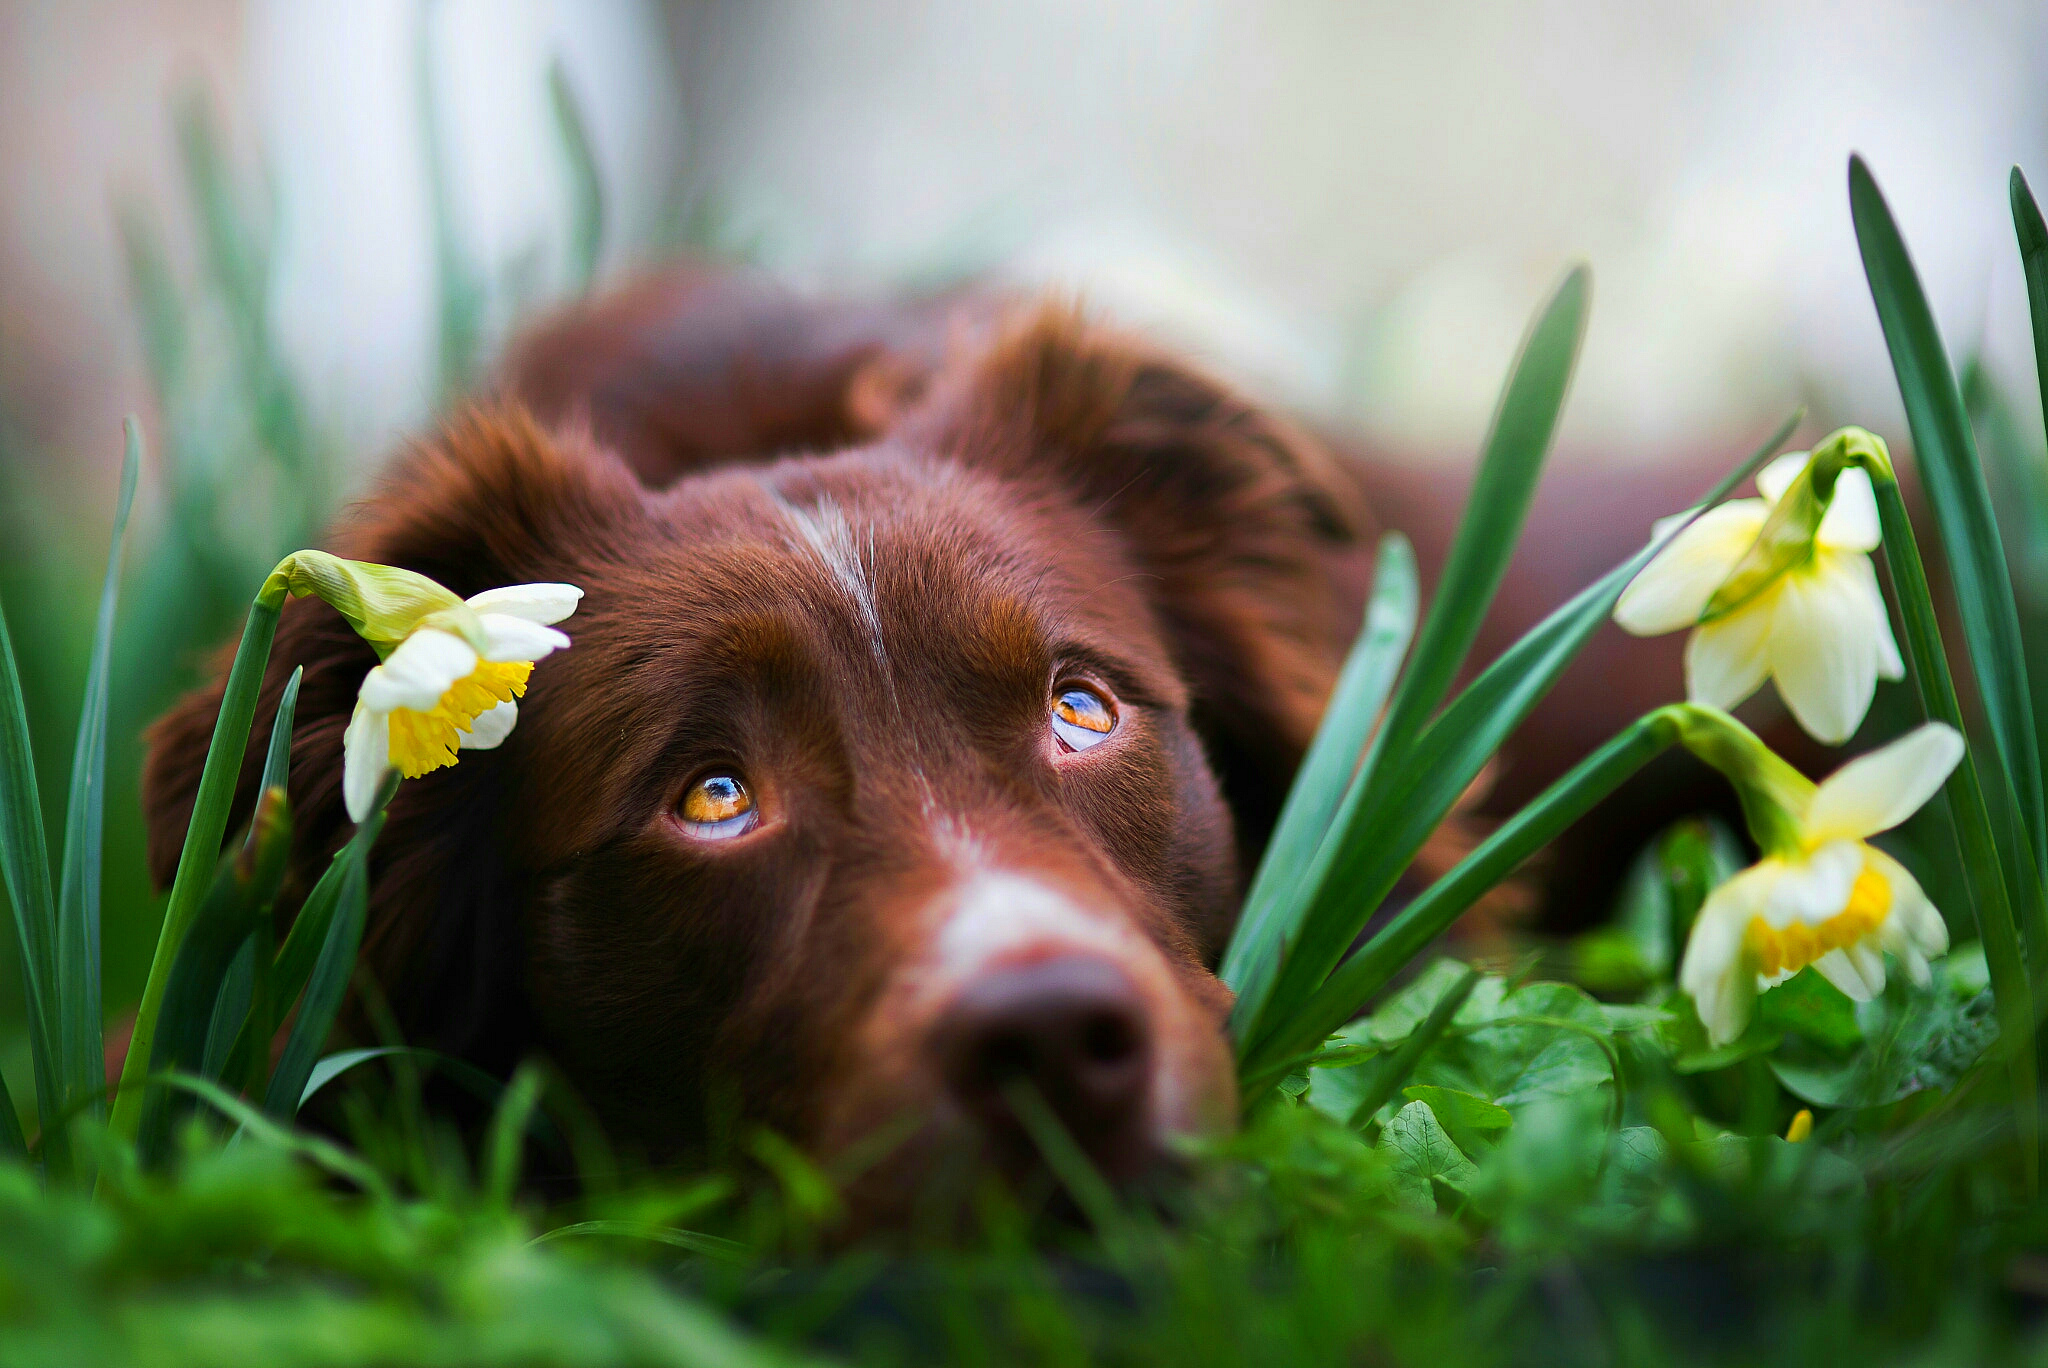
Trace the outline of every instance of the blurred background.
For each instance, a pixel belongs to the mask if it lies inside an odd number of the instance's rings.
[[[140,867],[136,736],[235,622],[264,569],[316,530],[392,449],[480,376],[508,331],[539,308],[685,253],[749,263],[807,290],[864,295],[983,277],[1071,290],[1401,462],[1452,481],[1471,459],[1524,321],[1568,261],[1591,260],[1597,306],[1555,463],[1585,489],[1621,470],[1742,454],[1797,401],[1810,405],[1809,435],[1850,419],[1904,437],[1846,211],[1845,154],[1861,150],[1885,185],[1978,403],[1983,435],[2037,462],[2040,405],[2003,180],[2013,161],[2048,178],[2048,9],[2029,3],[1414,4],[1238,0],[916,4],[901,0],[355,0],[348,4],[255,0],[0,0],[0,590],[21,662],[54,838],[119,461],[121,415],[139,413],[151,443],[129,550],[113,690],[106,922],[109,1006],[133,999],[158,916]],[[0,1063],[13,1064],[18,971],[0,959]]]

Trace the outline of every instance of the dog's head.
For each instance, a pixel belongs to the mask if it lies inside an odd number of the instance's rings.
[[[568,650],[539,667],[508,743],[400,788],[376,854],[367,964],[414,1040],[502,1068],[536,1048],[554,1057],[620,1136],[659,1160],[703,1136],[708,1096],[829,1153],[909,1119],[914,1154],[972,1136],[1004,1163],[1027,1152],[1012,1100],[1029,1083],[1107,1171],[1128,1176],[1155,1161],[1171,1136],[1228,1124],[1236,1098],[1223,1024],[1229,995],[1211,974],[1253,859],[1320,710],[1357,609],[1330,568],[1355,541],[1357,512],[1318,449],[1224,388],[1054,310],[1034,317],[931,377],[914,406],[870,442],[837,452],[711,467],[654,490],[587,435],[545,431],[515,407],[471,413],[398,467],[338,539],[345,554],[415,568],[465,595],[513,581],[570,581],[586,591]],[[372,654],[324,604],[288,604],[267,680],[266,717],[289,670],[304,665],[293,782],[303,881],[343,837],[340,737]],[[146,793],[159,878],[173,865],[220,694],[218,685],[185,701],[155,731]]]

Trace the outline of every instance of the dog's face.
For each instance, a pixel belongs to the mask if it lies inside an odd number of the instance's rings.
[[[585,438],[547,434],[514,413],[470,418],[400,470],[346,537],[348,554],[415,567],[465,594],[508,581],[567,580],[587,593],[567,628],[575,645],[538,668],[508,744],[401,788],[378,853],[368,960],[413,1038],[502,1067],[535,1048],[554,1056],[618,1136],[660,1160],[702,1140],[709,1097],[830,1154],[891,1133],[903,1144],[869,1179],[884,1204],[902,1201],[935,1152],[975,1152],[1014,1168],[1032,1152],[1015,1107],[1027,1085],[1112,1176],[1142,1173],[1181,1135],[1228,1124],[1236,1098],[1223,1026],[1229,995],[1209,972],[1234,915],[1243,868],[1307,739],[1350,624],[1323,558],[1342,551],[1351,527],[1304,445],[1216,387],[1052,317],[1024,329],[935,383],[921,407],[871,442],[834,453],[712,468],[654,490]],[[305,665],[294,782],[306,870],[339,839],[339,736],[370,654],[323,605],[290,606],[269,679]],[[173,857],[219,693],[200,694],[159,727],[148,781],[160,866]]]

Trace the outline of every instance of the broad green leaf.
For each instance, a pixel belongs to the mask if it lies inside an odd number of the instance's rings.
[[[1883,995],[1855,1006],[1856,1021],[1867,1044],[1844,1059],[1812,1053],[1805,1058],[1775,1057],[1771,1067],[1783,1085],[1802,1100],[1825,1107],[1866,1107],[1887,1105],[1918,1091],[1953,1087],[1993,1043],[1998,1031],[1992,994],[1966,974],[1953,974],[1947,962],[1937,961],[1930,989],[1915,990],[1901,974],[1892,976]]]
[[[1402,1108],[1386,1125],[1375,1147],[1388,1159],[1391,1194],[1396,1202],[1411,1209],[1434,1213],[1438,1208],[1435,1185],[1439,1183],[1459,1193],[1468,1189],[1478,1170],[1450,1138],[1427,1103],[1415,1100]]]
[[[102,1114],[106,1064],[102,1034],[101,951],[101,897],[109,679],[124,536],[134,500],[142,452],[142,434],[136,418],[124,422],[125,444],[119,493],[73,756],[59,894],[54,992],[58,1006],[66,1109],[96,1118]]]
[[[1278,966],[1281,946],[1295,934],[1304,904],[1297,887],[1355,776],[1367,740],[1380,717],[1414,629],[1418,589],[1413,554],[1405,538],[1390,533],[1380,544],[1371,596],[1362,627],[1344,663],[1317,733],[1294,781],[1253,880],[1218,975],[1239,994],[1235,1010],[1246,1019],[1254,1014]]]
[[[1614,1081],[1609,1055],[1601,1042],[1609,1033],[1599,1005],[1575,987],[1558,983],[1535,981],[1502,996],[1486,1022],[1461,1027],[1424,1056],[1413,1073],[1416,1084],[1429,1084],[1474,1094],[1515,1112],[1545,1097],[1578,1095]]]
[[[2023,830],[2023,846],[2034,871],[2048,870],[2048,806],[2044,800],[2035,725],[2013,591],[1997,523],[1961,396],[1919,278],[1881,192],[1861,159],[1851,157],[1849,172],[1851,210],[1871,292],[1888,346],[1913,438],[1916,465],[1936,521],[1966,644],[1997,753],[1989,783],[2011,788]],[[2008,869],[2007,886],[2019,896],[2031,941],[2048,945],[2048,911],[2035,878],[2016,878],[2016,867]]]
[[[1410,1085],[1401,1094],[1409,1100],[1427,1103],[1443,1128],[1461,1150],[1467,1154],[1479,1153],[1498,1141],[1500,1135],[1512,1125],[1513,1115],[1508,1109],[1475,1094],[1434,1085]]]
[[[1798,1037],[1831,1054],[1846,1054],[1863,1043],[1865,1035],[1859,1022],[1856,1004],[1809,966],[1782,984],[1759,996],[1755,1016],[1756,1024],[1766,1032]]]

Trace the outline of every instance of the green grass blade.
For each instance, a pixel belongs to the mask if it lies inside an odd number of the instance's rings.
[[[288,1119],[296,1113],[300,1099],[339,1010],[353,972],[366,918],[368,889],[367,854],[385,820],[381,810],[364,822],[345,849],[340,864],[342,873],[326,933],[306,984],[305,995],[265,1096],[265,1108],[271,1115]]]
[[[279,613],[278,607],[259,602],[252,604],[226,685],[157,945],[138,1011],[109,1126],[117,1137],[132,1140],[138,1133],[143,1097],[139,1086],[152,1050],[156,1022],[179,946],[203,897],[217,862]]]
[[[1533,323],[1513,363],[1487,437],[1458,533],[1376,748],[1395,757],[1435,711],[1470,650],[1512,556],[1563,406],[1584,334],[1591,274],[1582,264],[1568,272]]]
[[[203,1077],[221,1079],[235,1057],[235,1045],[243,1039],[245,1025],[251,1038],[267,1041],[276,1027],[269,1013],[268,979],[275,948],[264,919],[259,919],[233,960],[217,996],[200,1067]],[[288,788],[291,744],[297,700],[303,677],[303,667],[298,667],[288,679],[275,716],[258,792],[285,792]],[[261,829],[252,825],[249,839],[252,851]],[[262,1058],[267,1070],[267,1054]]]
[[[1912,434],[1917,468],[1935,518],[1955,593],[1964,639],[1996,750],[1991,783],[2011,788],[2033,869],[2048,869],[2048,807],[2044,799],[2035,725],[2013,591],[1998,526],[1966,413],[1930,308],[1898,228],[1873,178],[1860,158],[1851,157],[1849,172],[1850,207],[1871,293],[1888,346]],[[2048,943],[2048,926],[2035,926],[2031,933],[2038,943]],[[2039,897],[2027,899],[2037,909],[2048,908]]]
[[[1382,538],[1363,626],[1342,668],[1320,726],[1295,779],[1247,895],[1237,927],[1222,962],[1220,977],[1243,999],[1260,997],[1279,961],[1280,946],[1296,927],[1283,911],[1301,906],[1293,896],[1297,880],[1310,864],[1357,770],[1361,753],[1383,709],[1415,628],[1418,595],[1416,567],[1409,543],[1397,533]]]
[[[149,1065],[153,1075],[184,1069],[203,1060],[228,968],[262,916],[267,916],[287,867],[292,835],[289,808],[282,789],[268,789],[258,802],[247,843],[221,860],[206,897],[181,944],[159,1016]],[[160,1093],[149,1105],[141,1134],[141,1150],[146,1163],[162,1158],[172,1120],[169,1099]]]
[[[73,759],[59,891],[55,974],[52,987],[57,1002],[66,1107],[90,1097],[88,1115],[100,1115],[105,1083],[101,978],[101,888],[104,835],[107,721],[113,637],[125,532],[132,509],[142,455],[142,434],[133,416],[124,422],[125,448],[116,515],[96,623]]]
[[[452,177],[435,70],[433,25],[436,7],[419,6],[415,36],[414,70],[418,117],[427,174],[433,233],[437,299],[437,401],[444,406],[458,398],[475,377],[483,340],[486,287],[464,249],[457,224]]]
[[[2035,1020],[2025,958],[1977,762],[1977,747],[1971,745],[1944,787],[1960,869],[1983,947],[2015,1102],[2015,1122],[2032,1187],[2038,1155],[2037,1063],[2034,1042]],[[1900,490],[1894,479],[1874,476],[1886,560],[1894,583],[1904,629],[1906,660],[1925,714],[1963,731],[1963,719],[1925,574]]]
[[[1441,879],[1398,913],[1268,1034],[1246,1058],[1241,1072],[1248,1098],[1276,1080],[1292,1063],[1354,1017],[1388,982],[1478,898],[1675,740],[1677,733],[1669,710],[1658,710],[1632,724],[1529,803]],[[1588,592],[1612,602],[1601,588],[1617,579],[1618,572]]]
[[[0,1077],[0,1160],[26,1161],[28,1157],[27,1141],[20,1124],[20,1116],[5,1083],[4,1077]]]
[[[41,810],[22,690],[4,611],[0,611],[0,867],[12,909],[21,958],[26,1012],[38,1113],[47,1120],[64,1113],[63,1074],[59,1056],[61,1035],[56,1021],[54,996],[56,917]],[[53,1172],[68,1175],[71,1162],[67,1134],[60,1126],[44,1137],[44,1154]]]
[[[2018,167],[2013,167],[2009,180],[2009,195],[2028,294],[2038,381],[2044,403],[2048,405],[2048,229],[2024,176]]]
[[[571,185],[571,261],[574,282],[579,292],[587,291],[595,277],[602,248],[605,226],[605,199],[603,185],[586,119],[560,58],[550,63],[549,90],[552,112],[564,152]]]
[[[1267,1023],[1291,1015],[1319,989],[1417,851],[1506,738],[1550,688],[1609,615],[1622,591],[1660,547],[1649,545],[1531,629],[1462,692],[1397,761],[1371,773],[1351,793],[1300,887],[1309,904],[1274,987],[1260,1014],[1232,1017],[1242,1054],[1258,1046]],[[1702,509],[1716,503],[1779,448],[1804,415],[1796,413],[1697,505]]]

